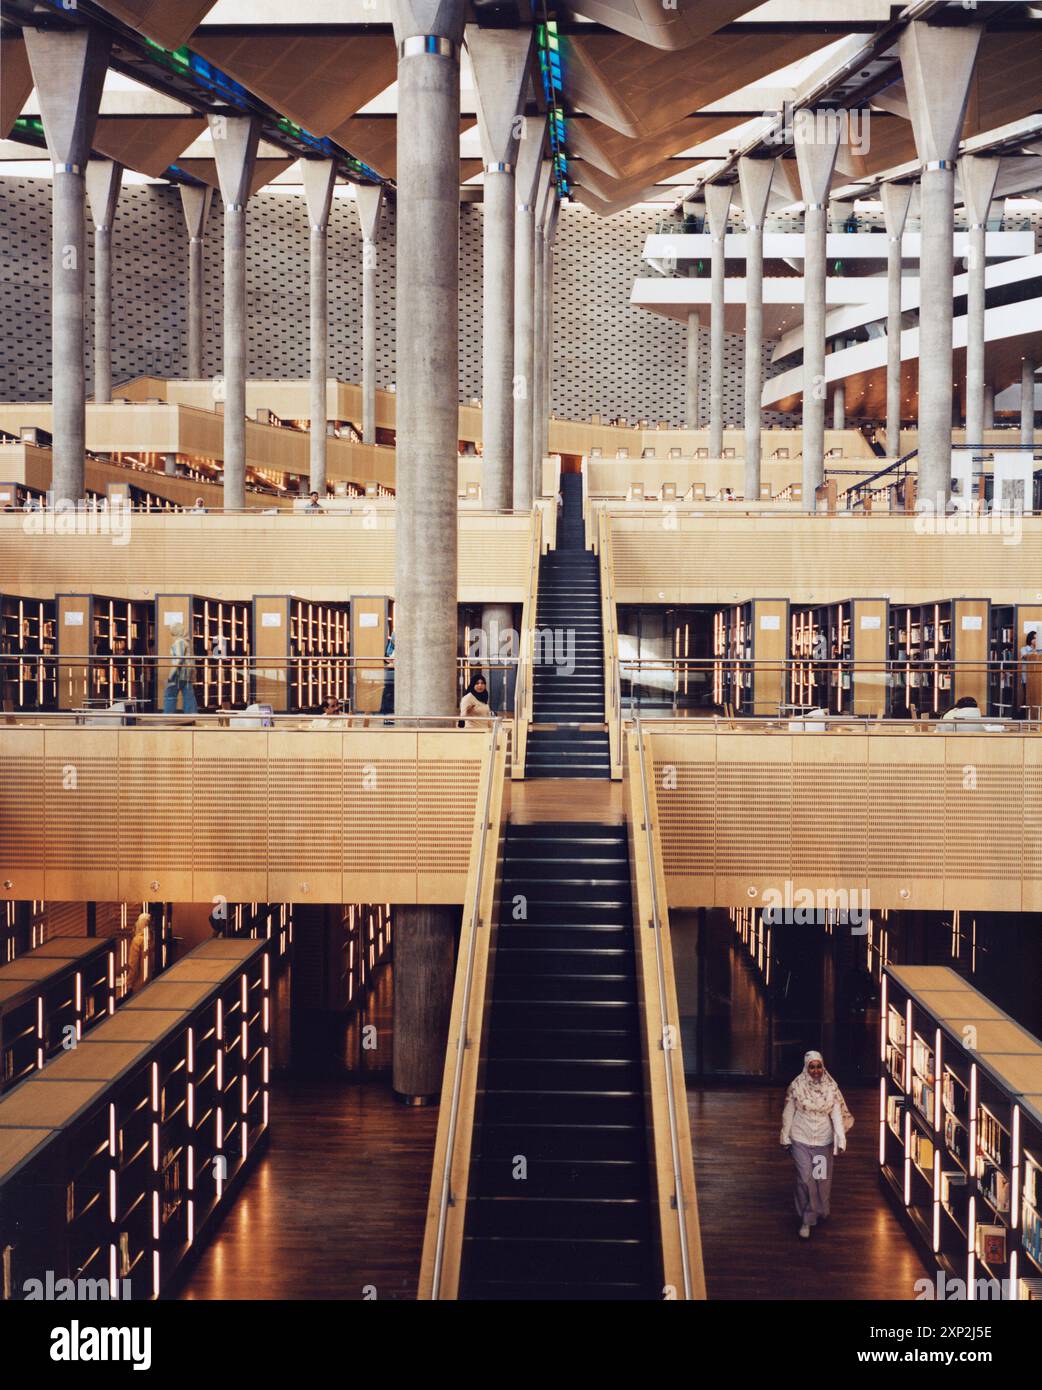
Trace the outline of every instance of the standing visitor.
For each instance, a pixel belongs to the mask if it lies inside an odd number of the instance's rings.
[[[834,1155],[846,1149],[846,1134],[854,1122],[838,1085],[825,1068],[821,1053],[812,1049],[805,1054],[803,1071],[796,1077],[787,1090],[782,1120],[780,1143],[792,1156],[795,1167],[794,1201],[800,1222],[799,1237],[809,1239],[812,1227],[829,1216]]]

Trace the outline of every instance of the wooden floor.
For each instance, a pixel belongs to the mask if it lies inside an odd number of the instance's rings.
[[[187,1299],[359,1300],[368,1297],[411,1300],[415,1298],[438,1109],[406,1107],[394,1099],[383,1082],[279,1082],[273,1087],[271,1145],[190,1276],[181,1296]]]
[[[621,823],[623,819],[622,783],[601,779],[580,779],[554,778],[511,782],[509,819],[518,823],[582,821]]]
[[[876,1160],[878,1091],[869,1087],[844,1093],[856,1120],[848,1139],[848,1151],[837,1158],[832,1193],[832,1217],[806,1241],[799,1240],[792,1198],[792,1162],[778,1144],[784,1087],[688,1090],[705,1269],[709,1299],[876,1300],[913,1300],[915,1280],[929,1274],[880,1188]]]

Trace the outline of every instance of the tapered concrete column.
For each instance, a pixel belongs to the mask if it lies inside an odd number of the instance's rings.
[[[310,319],[309,396],[310,445],[310,490],[325,496],[327,489],[327,433],[328,327],[328,225],[337,167],[333,160],[301,160],[301,169],[305,200],[310,226],[310,266],[309,289]]]
[[[706,211],[710,226],[711,238],[710,394],[709,457],[715,459],[722,457],[723,443],[723,405],[725,314],[725,238],[732,193],[732,186],[712,183],[704,187]]]
[[[355,197],[363,238],[362,271],[362,436],[364,444],[376,443],[376,394],[377,352],[376,341],[377,275],[379,260],[378,246],[383,202],[383,186],[378,184],[356,185]]]
[[[188,334],[188,379],[199,380],[203,377],[204,330],[204,301],[203,250],[206,228],[214,189],[208,186],[180,184],[179,189],[183,213],[189,236],[188,288],[187,299]]]
[[[86,190],[95,231],[94,282],[94,399],[97,404],[111,402],[112,371],[111,366],[112,274],[111,235],[121,184],[123,166],[117,162],[90,160],[87,165]]]
[[[464,0],[395,0],[395,38],[399,46],[397,146],[397,490],[396,513],[396,714],[429,716],[448,715],[456,710],[457,586],[458,315],[459,173],[459,72]]]
[[[535,271],[535,207],[546,127],[546,117],[526,117],[521,128],[523,133],[519,143],[515,181],[514,339],[513,386],[513,430],[514,434],[513,495],[515,509],[528,510],[533,504],[533,487],[538,485],[533,475],[533,402],[535,359],[534,275]]]
[[[1000,168],[1001,160],[969,156],[959,160],[959,176],[969,225],[965,407],[966,413],[966,443],[980,443],[983,435],[985,375],[985,312],[986,229],[989,210]]]
[[[900,457],[901,392],[902,241],[905,223],[913,189],[912,185],[889,183],[882,186],[881,195],[888,244],[887,255],[887,282],[888,286],[887,329],[886,423],[886,453],[889,458]]]
[[[542,434],[540,448],[540,461],[549,454],[549,426],[552,398],[553,330],[555,246],[560,208],[560,201],[552,194],[548,203],[544,231],[545,250],[544,285],[544,376],[542,384]]]
[[[804,505],[808,511],[816,510],[815,489],[824,481],[824,436],[827,389],[825,366],[828,196],[840,135],[840,124],[837,112],[805,110],[797,112],[792,125],[804,212],[804,290],[802,429],[802,485]]]
[[[994,428],[994,415],[995,389],[993,383],[989,382],[984,386],[982,423],[984,429]]]
[[[1033,358],[1028,357],[1022,361],[1020,402],[1021,406],[1020,437],[1021,445],[1034,445],[1034,408],[1036,363]]]
[[[763,227],[775,162],[744,157],[739,160],[740,193],[746,230],[746,297],[744,386],[745,476],[744,495],[747,500],[758,500],[761,477],[761,416],[763,380]]]
[[[844,430],[846,426],[845,382],[841,381],[834,382],[832,402],[833,407],[832,420],[832,429],[837,430]]]
[[[920,329],[919,334],[918,505],[920,510],[946,510],[951,496],[951,458],[954,184],[954,159],[964,119],[970,83],[982,32],[981,26],[937,27],[915,20],[901,34],[899,54],[921,171]]]
[[[483,505],[505,511],[513,506],[513,444],[515,167],[519,143],[519,119],[529,75],[533,43],[531,29],[484,29],[473,23],[466,28],[466,40],[477,92],[478,118],[484,168],[483,191],[483,318],[482,361]]]
[[[394,0],[392,13],[398,54],[396,314],[397,328],[396,668],[395,714],[450,717],[456,714],[457,583],[459,183],[459,79],[465,0]],[[431,1099],[439,1092],[452,996],[454,931],[460,915],[450,907],[402,906],[394,911],[394,1091],[411,1100]]]
[[[696,311],[690,311],[687,318],[686,365],[686,392],[685,423],[688,429],[698,429],[700,425],[699,404],[700,354],[700,314]]]
[[[552,165],[548,158],[542,162],[537,186],[534,241],[533,309],[534,331],[534,358],[532,404],[532,454],[530,464],[533,482],[533,496],[538,496],[541,487],[543,401],[546,378],[546,335],[545,322],[546,300],[546,246],[543,231],[543,222],[548,198],[553,192],[550,180]]]
[[[23,32],[53,169],[52,192],[52,488],[54,504],[75,503],[84,498],[85,428],[84,309],[85,249],[85,169],[92,142],[109,53],[109,40],[96,29],[40,30],[25,28]]]
[[[223,505],[228,510],[242,510],[245,506],[246,294],[246,207],[250,192],[260,128],[257,119],[221,113],[208,115],[224,209],[224,405],[223,430],[224,470]]]

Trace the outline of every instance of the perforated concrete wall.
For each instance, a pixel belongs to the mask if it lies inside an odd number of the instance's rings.
[[[553,410],[565,418],[586,419],[593,414],[684,423],[686,327],[679,322],[628,305],[633,279],[645,272],[640,251],[659,214],[634,209],[607,220],[571,204],[562,210],[555,252]],[[176,377],[187,374],[186,285],[187,239],[177,190],[159,186],[129,186],[122,191],[113,233],[114,279],[113,379],[116,383],[143,374]],[[248,349],[251,376],[300,379],[308,370],[308,226],[301,198],[261,192],[249,204],[247,237]],[[50,392],[50,180],[0,179],[0,317],[8,329],[0,372],[0,399],[46,399]],[[355,382],[361,375],[361,237],[353,204],[337,199],[330,220],[330,374]],[[481,397],[481,307],[482,209],[467,203],[461,209],[460,274],[460,400]],[[384,210],[378,269],[378,386],[389,387],[394,382],[394,209]],[[204,371],[217,376],[221,366],[222,209],[216,198],[204,247],[206,322]],[[725,424],[741,424],[744,339],[728,334],[725,374]],[[703,329],[700,410],[708,420],[708,329]],[[92,321],[88,302],[87,351],[88,392],[92,389]],[[93,282],[93,236],[88,234],[88,292]],[[766,423],[783,423],[783,417],[766,417]]]

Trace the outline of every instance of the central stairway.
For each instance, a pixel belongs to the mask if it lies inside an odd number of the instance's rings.
[[[528,735],[525,778],[608,778],[610,774],[609,740],[604,724],[604,659],[598,558],[585,548],[581,474],[572,473],[561,476],[563,504],[555,550],[541,557],[536,622],[537,631],[544,634],[536,655],[542,658],[533,668],[533,725]]]
[[[495,971],[485,1066],[471,1165],[460,1291],[464,1299],[623,1300],[658,1298],[643,1085],[627,839],[624,825],[575,822],[509,824],[505,846]],[[515,920],[516,903],[524,902],[525,920]]]

